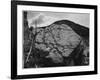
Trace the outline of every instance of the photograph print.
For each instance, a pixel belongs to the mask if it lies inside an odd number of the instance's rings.
[[[85,5],[71,4],[51,3],[40,2],[26,1],[12,1],[11,6],[11,34],[11,78],[14,79],[36,78],[49,77],[67,76],[95,74],[97,74],[97,6],[95,5]]]
[[[49,12],[43,11],[45,12],[39,11],[23,11],[23,60],[24,64],[23,67],[26,68],[39,68],[50,67],[73,66],[88,66],[89,64],[89,26],[89,14],[83,13],[73,13],[61,12],[63,13],[57,12]]]

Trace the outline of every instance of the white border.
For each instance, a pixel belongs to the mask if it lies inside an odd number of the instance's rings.
[[[18,5],[17,8],[17,15],[18,13],[17,20],[17,25],[18,23],[17,30],[17,36],[18,34],[17,41],[18,41],[17,44],[17,75],[23,75],[34,74],[38,74],[53,73],[68,72],[73,72],[88,71],[93,71],[94,69],[94,10],[90,9],[85,9],[69,8],[63,8],[59,7],[61,8],[55,7],[51,7],[35,6],[30,6]],[[31,69],[33,68],[29,69],[23,69],[22,66],[22,12],[23,10],[27,10],[38,11],[47,11],[62,12],[66,12],[81,13],[89,13],[90,15],[90,62],[89,66],[80,66],[66,67],[50,68],[37,68]]]

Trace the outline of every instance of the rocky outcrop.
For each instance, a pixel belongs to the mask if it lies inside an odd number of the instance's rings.
[[[26,52],[26,57],[24,61],[25,65],[23,66],[28,67],[47,67],[64,66],[69,66],[84,65],[88,65],[89,63],[89,29],[85,27],[70,21],[66,20],[60,20],[62,21],[57,21],[53,23],[50,25],[43,27],[38,28],[31,30],[29,35],[30,37],[25,41],[24,39],[24,55]],[[25,46],[28,47],[28,50],[25,49]],[[28,41],[30,42],[27,42]],[[29,44],[26,44],[27,43]]]

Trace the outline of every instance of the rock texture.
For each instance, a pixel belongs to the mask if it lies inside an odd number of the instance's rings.
[[[28,68],[31,67],[50,67],[61,66],[65,66],[88,65],[89,63],[89,29],[77,24],[67,20],[60,20],[62,21],[57,21],[53,23],[50,25],[43,27],[37,28],[27,29],[26,30],[24,33],[25,34],[24,37],[24,57],[25,55],[24,62],[24,67]]]

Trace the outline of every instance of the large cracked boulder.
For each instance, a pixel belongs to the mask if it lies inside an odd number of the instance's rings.
[[[87,28],[81,26],[72,22],[72,25],[71,22],[69,24],[67,20],[60,20],[62,21],[58,21],[50,25],[45,27],[41,27],[36,29],[36,33],[33,32],[35,36],[34,38],[32,36],[32,39],[34,39],[34,47],[33,45],[34,49],[34,50],[38,49],[38,51],[39,52],[35,53],[36,51],[31,52],[31,54],[37,54],[31,57],[35,58],[33,59],[32,60],[34,64],[36,60],[36,65],[37,63],[39,67],[43,67],[43,66],[48,65],[44,63],[46,63],[48,62],[49,63],[50,62],[53,63],[53,66],[56,66],[56,64],[64,65],[68,66],[77,65],[89,64],[89,60],[88,62],[89,56],[88,57],[89,51],[89,46],[88,37],[89,33]],[[42,61],[38,61],[41,60],[42,60],[45,59],[46,61],[46,62],[42,62],[41,64],[38,63]],[[47,67],[51,66],[50,64],[49,66]],[[49,61],[48,60],[49,59],[50,59]],[[44,64],[45,64],[45,65],[42,65]],[[78,28],[80,29],[77,29]],[[85,33],[82,33],[83,32]],[[44,52],[41,52],[42,51]],[[39,57],[36,57],[37,56]]]

